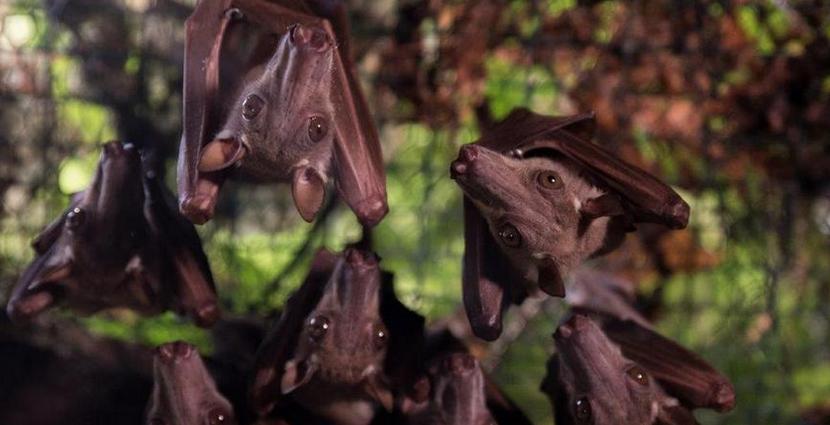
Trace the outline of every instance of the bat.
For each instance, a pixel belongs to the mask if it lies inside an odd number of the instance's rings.
[[[169,309],[191,316],[199,326],[210,326],[220,315],[210,268],[193,225],[178,213],[172,195],[150,172],[145,173],[139,152],[131,145],[111,142],[104,145],[96,173],[90,186],[73,197],[66,212],[49,225],[32,243],[36,256],[15,285],[6,310],[13,320],[25,321],[60,303],[79,314],[91,314],[106,308],[125,307],[146,315],[153,315]]]
[[[542,384],[542,391],[548,394],[553,405],[557,425],[613,424],[618,425],[694,425],[698,423],[690,411],[676,400],[665,393],[660,384],[640,365],[626,358],[591,319],[581,315],[574,315],[559,327],[554,335],[557,353],[548,364],[548,374]]]
[[[511,400],[504,393],[480,367],[478,362],[461,340],[455,337],[450,330],[442,326],[429,331],[425,339],[423,370],[419,370],[419,375],[416,385],[417,389],[398,406],[397,416],[380,423],[441,424],[459,424],[466,423],[477,424],[490,423],[520,425],[531,425],[530,421],[517,405]]]
[[[233,425],[237,424],[232,406],[218,390],[214,381],[204,364],[196,348],[184,342],[178,341],[163,344],[156,348],[153,365],[154,384],[146,412],[146,425]]]
[[[212,217],[221,184],[230,177],[266,182],[290,182],[295,205],[303,220],[313,221],[325,198],[329,181],[333,180],[340,195],[354,212],[361,223],[370,227],[378,223],[387,212],[385,178],[378,135],[356,77],[350,56],[349,37],[344,5],[341,1],[323,0],[312,1],[221,0],[201,1],[186,22],[183,122],[178,168],[179,208],[194,223],[204,223]]]
[[[425,407],[409,415],[408,424],[416,425],[496,425],[495,421],[487,407],[487,400],[485,392],[485,378],[476,359],[471,354],[456,352],[446,354],[435,361],[429,371],[432,393]]]
[[[560,297],[565,296],[564,279],[570,271],[587,259],[605,254],[620,245],[626,232],[634,230],[634,224],[644,222],[660,223],[673,228],[686,227],[689,213],[688,205],[668,186],[644,171],[622,161],[606,150],[590,142],[594,129],[593,114],[564,117],[548,117],[517,108],[501,122],[485,129],[481,138],[472,144],[462,146],[457,159],[451,164],[450,175],[464,192],[465,242],[463,285],[465,307],[475,335],[491,341],[501,334],[501,314],[515,294],[509,296],[504,292],[510,287],[531,288],[534,284],[549,295]]]
[[[262,417],[271,413],[279,415],[280,409],[295,403],[329,421],[340,424],[369,424],[379,406],[391,411],[398,397],[396,390],[404,385],[398,380],[405,374],[399,371],[416,368],[406,360],[418,358],[396,350],[418,352],[418,335],[423,335],[423,318],[407,309],[394,298],[390,279],[381,272],[376,256],[368,251],[350,248],[339,256],[324,250],[318,252],[312,262],[310,272],[301,286],[286,303],[282,316],[266,338],[258,352],[251,394],[253,406]]]
[[[690,408],[709,408],[722,412],[733,410],[735,403],[734,388],[729,379],[696,354],[651,329],[642,326],[635,322],[628,320],[606,319],[601,327],[608,338],[619,346],[624,356],[638,363],[660,382],[664,389]]]
[[[666,391],[690,408],[709,408],[721,411],[731,410],[734,406],[735,398],[734,389],[728,378],[719,372],[701,357],[668,338],[656,332],[648,321],[632,306],[633,293],[627,292],[632,286],[623,280],[602,272],[582,270],[574,274],[566,299],[576,313],[588,315],[598,323],[607,337],[621,348],[623,356],[639,364],[658,380]]]

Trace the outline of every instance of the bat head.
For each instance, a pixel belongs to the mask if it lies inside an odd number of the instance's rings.
[[[585,316],[574,315],[565,323],[560,326],[554,335],[555,343],[559,358],[558,378],[566,399],[565,409],[574,423],[579,425],[596,424],[653,424],[657,418],[663,401],[658,386],[644,369],[623,357],[619,349],[608,339],[597,325]]]
[[[214,139],[203,148],[198,171],[205,173],[216,172],[238,165],[242,173],[263,180],[290,180],[295,204],[301,216],[311,222],[322,205],[331,170],[332,150],[336,131],[334,101],[331,96],[336,49],[334,42],[322,28],[297,24],[280,37],[274,54],[266,64],[252,69],[240,91],[239,96],[230,108],[226,122]]]
[[[617,198],[596,187],[579,169],[574,163],[563,157],[535,157],[525,158],[511,157],[478,145],[466,145],[461,148],[458,158],[451,165],[451,175],[477,208],[488,225],[494,239],[516,268],[524,273],[526,278],[537,281],[542,289],[554,296],[564,296],[563,276],[585,259],[612,249],[620,244],[624,234],[615,218],[623,213]]]
[[[432,385],[432,398],[431,402],[442,419],[441,424],[456,425],[466,424],[477,425],[490,425],[495,423],[488,409],[485,391],[485,379],[477,361],[472,355],[458,352],[450,354],[440,359],[430,370]]]
[[[140,155],[132,145],[123,145],[117,141],[103,145],[103,150],[94,179],[87,189],[75,195],[67,211],[39,235],[32,244],[38,256],[24,273],[15,289],[8,306],[9,316],[16,319],[26,319],[32,317],[64,297],[67,292],[76,292],[80,280],[86,280],[85,271],[96,270],[95,276],[116,280],[126,277],[130,269],[140,266],[141,262],[139,255],[141,248],[146,242],[149,230],[143,215],[144,195]]]
[[[207,370],[197,350],[189,344],[180,341],[163,344],[157,348],[154,357],[154,386],[146,413],[146,425],[232,425],[236,423],[232,406],[218,391],[213,379]]]
[[[286,363],[281,385],[282,393],[288,393],[308,382],[315,376],[328,383],[347,385],[365,384],[374,389],[382,375],[389,337],[387,328],[381,318],[380,307],[381,276],[377,258],[369,252],[349,248],[338,261],[319,302],[308,316],[300,334],[294,357]]]

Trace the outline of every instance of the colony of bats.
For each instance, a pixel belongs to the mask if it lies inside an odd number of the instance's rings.
[[[223,323],[210,269],[194,226],[211,219],[224,179],[242,179],[259,184],[288,182],[299,216],[313,222],[332,186],[367,230],[382,220],[388,209],[378,135],[353,69],[345,7],[340,1],[201,0],[186,23],[184,119],[178,166],[178,202],[144,164],[139,149],[116,142],[105,144],[97,172],[89,188],[73,196],[67,209],[34,240],[35,259],[22,274],[7,305],[8,316],[20,324],[55,306],[84,315],[115,307],[128,308],[149,316],[172,310],[205,327]],[[634,307],[630,287],[601,272],[577,271],[585,260],[614,251],[639,222],[659,223],[675,230],[686,226],[690,208],[667,184],[591,142],[594,124],[592,114],[553,118],[518,108],[502,121],[484,128],[480,139],[461,148],[449,171],[464,195],[463,303],[474,335],[488,341],[500,337],[504,310],[540,292],[563,299],[572,310],[554,334],[556,350],[541,388],[550,397],[557,424],[687,425],[697,423],[691,411],[700,407],[727,412],[735,403],[730,381],[695,354],[656,332]],[[361,243],[340,253],[318,250],[304,282],[287,302],[275,323],[246,350],[241,345],[217,352],[209,368],[192,345],[173,341],[157,347],[143,373],[154,382],[142,420],[151,425],[239,424],[522,424],[531,422],[486,374],[475,357],[445,329],[426,329],[424,320],[395,297],[393,275],[381,268],[379,257]]]

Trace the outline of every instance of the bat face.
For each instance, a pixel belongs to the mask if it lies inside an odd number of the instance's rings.
[[[495,423],[487,407],[485,391],[485,379],[477,361],[473,356],[466,353],[452,353],[439,360],[430,373],[432,377],[432,401],[433,417],[438,416],[439,420],[425,423],[456,425],[466,424],[479,425],[494,425]]]
[[[243,85],[239,97],[230,110],[227,121],[214,140],[204,148],[199,166],[199,172],[213,172],[238,164],[242,173],[264,180],[291,181],[295,204],[302,217],[311,222],[322,204],[331,168],[330,164],[335,130],[333,103],[331,96],[335,50],[333,40],[320,28],[304,26],[297,24],[281,37],[274,54],[264,68],[251,70],[250,82]]]
[[[214,382],[195,347],[183,342],[170,342],[157,347],[154,359],[154,386],[147,410],[145,424],[150,425],[235,425],[236,423],[232,406],[218,391]]]
[[[25,272],[16,287],[8,306],[9,316],[16,319],[28,319],[59,301],[66,299],[81,311],[92,312],[108,304],[125,305],[144,310],[152,309],[152,297],[143,283],[135,275],[146,268],[152,269],[158,265],[151,261],[147,261],[144,250],[147,245],[149,231],[143,216],[144,193],[142,184],[140,156],[133,147],[115,142],[105,144],[95,177],[89,188],[75,196],[67,212],[45,230],[32,244],[39,255]],[[112,281],[123,285],[122,291],[112,292]]]
[[[513,265],[531,281],[538,281],[541,288],[553,296],[564,296],[562,277],[583,260],[614,248],[621,243],[624,231],[612,216],[620,210],[611,197],[595,186],[581,174],[575,165],[564,158],[550,159],[543,157],[520,159],[504,155],[481,146],[467,145],[462,147],[458,159],[451,165],[451,175],[480,212],[499,247],[510,259]]]
[[[656,422],[665,397],[653,379],[639,366],[623,357],[618,348],[610,342],[597,325],[585,316],[574,315],[569,321],[559,327],[554,337],[559,359],[558,378],[565,396],[564,408],[574,424],[582,425],[596,424],[650,425]]]

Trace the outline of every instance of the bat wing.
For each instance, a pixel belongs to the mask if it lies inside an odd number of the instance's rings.
[[[536,114],[526,109],[516,109],[476,143],[505,153],[518,148],[525,157],[535,151],[553,150],[574,161],[620,196],[635,222],[650,222],[663,224],[674,229],[684,228],[688,224],[689,206],[673,189],[649,173],[623,161],[604,148],[590,142],[594,129],[594,114],[584,114],[567,117],[549,117]]]
[[[284,309],[278,321],[268,334],[257,352],[254,373],[254,381],[251,388],[251,398],[255,410],[261,414],[271,411],[273,407],[281,401],[283,396],[280,387],[285,363],[291,359],[300,333],[307,317],[319,302],[327,281],[334,270],[337,258],[332,252],[321,250],[316,253],[311,265],[310,270],[303,283],[285,304]]]
[[[201,241],[192,223],[179,213],[173,196],[157,177],[146,177],[144,181],[146,197],[145,213],[157,240],[163,250],[167,251],[175,273],[175,290],[177,309],[192,317],[199,326],[208,327],[217,321],[220,315],[215,286],[208,261],[202,247]],[[163,282],[169,280],[160,275],[157,280]]]
[[[505,293],[505,285],[510,284],[510,279],[519,276],[493,239],[486,222],[472,202],[464,197],[464,207],[465,249],[463,259],[462,290],[465,309],[473,331],[480,338],[490,341],[497,339],[502,332],[502,314],[508,304],[508,298]]]
[[[632,321],[607,320],[603,325],[603,330],[612,341],[619,345],[625,357],[645,368],[671,395],[677,398],[685,405],[692,408],[710,408],[720,411],[728,411],[734,407],[734,389],[730,381],[699,356],[667,338]]]
[[[394,291],[394,276],[390,273],[384,271],[382,275],[382,288],[380,308],[382,320],[389,330],[389,341],[385,365],[385,369],[392,382],[394,388],[411,389],[418,377],[420,365],[423,357],[425,320],[423,316],[411,310],[399,301]]]

